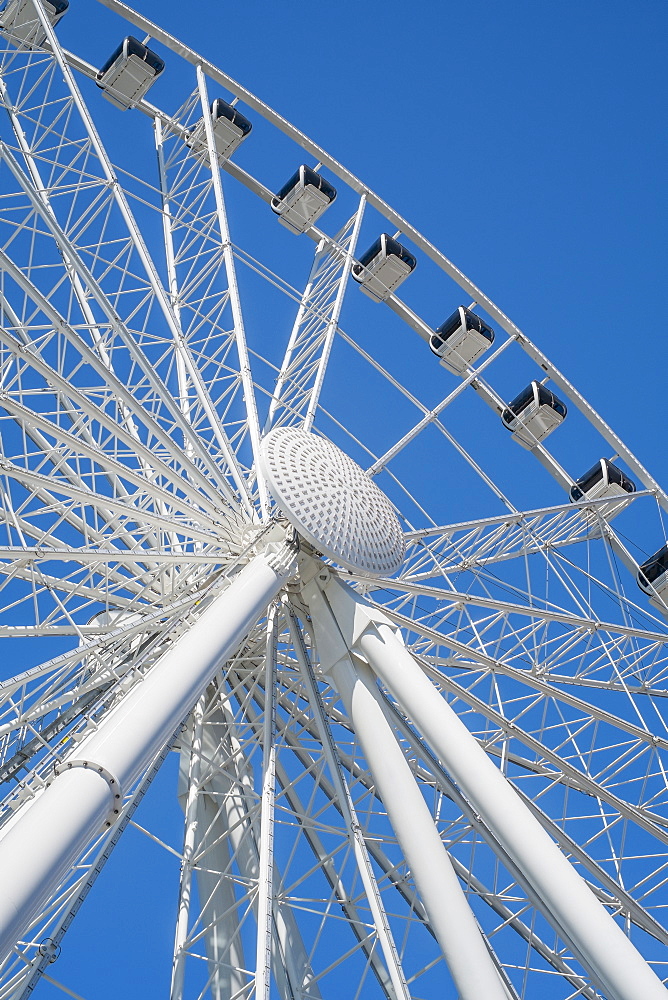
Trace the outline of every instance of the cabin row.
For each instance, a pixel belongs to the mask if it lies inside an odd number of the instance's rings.
[[[96,82],[113,105],[123,110],[131,109],[143,98],[165,67],[164,61],[142,41],[127,35],[96,74]],[[302,164],[298,169],[271,199],[271,207],[281,223],[294,233],[303,233],[315,223],[336,198],[336,188],[313,168]],[[353,277],[374,301],[386,300],[416,266],[416,258],[393,237],[383,233],[352,267]],[[211,104],[209,124],[202,118],[184,139],[197,159],[207,160],[209,147],[207,132],[209,127],[219,163],[229,158],[252,130],[252,124],[232,105],[217,97]],[[0,26],[20,48],[43,45],[47,33],[36,17],[32,0],[11,0],[0,14]],[[43,9],[54,27],[69,7],[68,0],[45,0]]]
[[[97,83],[111,103],[124,110],[136,106],[165,68],[164,61],[137,38],[127,35],[97,73]],[[542,383],[534,380],[501,411],[502,422],[521,446],[532,449],[561,424],[567,415],[566,405]],[[494,342],[494,331],[473,311],[461,305],[431,336],[429,347],[449,371],[462,376]],[[336,189],[313,168],[302,164],[271,200],[271,207],[283,225],[295,233],[303,233],[312,226],[336,198]],[[416,268],[416,256],[385,232],[354,262],[351,275],[369,297],[378,302],[386,300]],[[597,508],[609,521],[623,506],[618,499],[636,491],[635,483],[604,457],[582,476],[570,490],[570,501],[598,500]],[[253,125],[233,106],[218,97],[211,105],[210,129],[219,162],[229,158],[251,131]],[[32,0],[11,0],[0,14],[0,27],[18,47],[30,48],[44,44],[47,34],[36,15]],[[668,543],[640,566],[637,583],[663,611],[668,600]],[[203,117],[185,139],[195,158],[208,159],[207,126]],[[43,0],[43,8],[51,26],[55,26],[68,10],[69,0]]]
[[[96,75],[96,82],[104,91],[104,96],[116,106],[124,110],[134,107],[145,95],[165,67],[164,61],[144,43],[133,36],[127,36],[114,51]],[[44,45],[47,38],[47,33],[36,12],[33,0],[10,0],[0,13],[0,28],[18,48],[30,49]],[[43,10],[50,25],[54,28],[69,9],[69,0],[41,0]]]

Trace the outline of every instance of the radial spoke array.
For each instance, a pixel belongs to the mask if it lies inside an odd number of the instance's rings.
[[[636,585],[637,567],[665,542],[666,495],[584,399],[502,312],[429,242],[346,169],[235,81],[119,0],[100,0],[167,63],[154,91],[123,113],[105,101],[72,23],[83,14],[72,9],[55,31],[39,2],[11,0],[34,33],[26,42],[0,12],[0,629],[6,666],[0,682],[0,843],[76,756],[83,740],[98,732],[257,556],[278,559],[286,521],[270,495],[260,457],[262,431],[289,426],[325,436],[373,476],[402,519],[406,552],[397,575],[382,579],[336,567],[303,542],[297,572],[183,711],[177,730],[123,793],[118,812],[74,857],[8,957],[0,956],[0,1000],[26,1000],[44,974],[75,996],[96,995],[71,957],[82,944],[75,916],[83,903],[95,928],[95,895],[116,880],[132,899],[131,851],[113,848],[134,842],[138,866],[172,874],[173,937],[158,942],[165,969],[160,989],[174,1000],[325,1000],[338,994],[368,1000],[416,1000],[464,995],[440,944],[441,928],[405,855],[400,830],[360,727],[335,681],[323,616],[308,596],[317,572],[328,574],[382,621],[393,625],[425,674],[516,791],[524,809],[543,827],[660,978],[666,979],[668,856],[668,635],[658,579],[649,601]],[[605,996],[546,904],[391,690],[373,677],[374,694],[391,744],[426,808],[502,995],[517,1000]],[[499,420],[518,378],[549,383],[569,402],[568,420],[549,438],[521,450]],[[455,376],[426,347],[444,303],[467,305],[496,329],[494,348]],[[418,259],[424,283],[392,288],[379,304],[361,294],[359,259],[383,232]],[[301,163],[336,189],[336,199],[297,236],[278,224],[274,194]],[[612,449],[638,488],[615,498],[567,496],[578,475]],[[253,129],[231,156],[220,154],[217,129],[241,110]],[[362,677],[370,668],[348,640],[338,652]],[[173,815],[158,794],[169,778],[175,783]],[[132,953],[120,927],[117,954]]]

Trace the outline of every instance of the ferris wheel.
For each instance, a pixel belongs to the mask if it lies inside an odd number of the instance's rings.
[[[667,996],[668,816],[667,747],[668,496],[584,397],[511,320],[438,249],[342,165],[224,72],[119,0],[100,0],[125,26],[99,66],[59,43],[60,19],[77,16],[65,0],[9,0],[0,11],[0,489],[0,634],[5,650],[0,709],[0,1000],[82,993],[76,956],[112,954],[110,982],[141,953],[162,968],[158,991],[172,1000],[500,999],[658,1000]],[[117,886],[134,907],[95,917],[95,896],[112,899]]]

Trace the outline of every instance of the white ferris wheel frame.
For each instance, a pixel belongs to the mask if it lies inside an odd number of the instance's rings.
[[[188,496],[201,508],[201,528],[189,528],[200,550],[188,553],[188,562],[210,566],[215,525],[218,551],[243,552],[243,568],[222,577],[198,613],[199,595],[174,601],[174,612],[182,616],[176,638],[95,729],[57,764],[50,780],[15,810],[0,836],[0,950],[11,950],[47,903],[74,861],[96,841],[102,827],[114,832],[186,719],[190,720],[189,794],[171,996],[182,997],[193,864],[197,774],[202,770],[207,690],[224,664],[235,657],[267,610],[262,729],[263,779],[256,864],[255,996],[268,998],[272,974],[287,996],[300,946],[277,962],[276,940],[285,945],[295,929],[276,919],[272,845],[276,809],[276,721],[272,674],[277,668],[278,614],[287,621],[297,665],[359,872],[387,975],[385,996],[409,998],[411,994],[345,771],[331,733],[331,707],[324,704],[320,685],[323,678],[340,697],[406,860],[430,925],[463,1000],[517,995],[486,946],[461,885],[462,874],[449,859],[395,731],[433,755],[435,772],[468,812],[596,985],[618,1000],[667,995],[657,975],[560,850],[559,833],[517,794],[433,684],[428,661],[416,659],[396,637],[397,624],[411,630],[401,608],[385,609],[351,589],[370,578],[354,570],[343,578],[274,518],[260,455],[262,435],[220,171],[210,172],[246,413],[251,475],[242,466],[179,327],[178,281],[168,199],[162,198],[168,288],[166,290],[73,75],[73,70],[94,79],[96,69],[62,49],[43,9],[35,7],[173,341],[180,400],[169,403],[174,425],[184,431],[192,483],[175,474],[167,459],[160,460],[165,482],[177,480],[182,500],[165,486],[146,484],[157,454],[141,439],[131,391],[115,373],[98,331],[97,352],[78,346],[120,402],[114,433],[138,456],[135,471],[107,455],[107,470],[150,491],[152,508],[141,511],[147,530],[175,533],[174,517],[159,511],[188,508]],[[374,458],[367,472],[375,476],[470,386],[498,415],[506,404],[481,375],[511,345],[519,346],[567,397],[637,477],[644,490],[668,512],[668,496],[570,383],[497,307],[430,243],[334,159],[223,72],[118,0],[99,0],[194,67],[210,162],[218,160],[208,107],[207,80],[220,84],[286,135],[359,196],[359,206],[339,242],[313,226],[306,233],[317,244],[310,278],[269,408],[269,424],[279,424],[287,393],[301,418],[301,427],[312,428],[366,205],[377,210],[421,252],[451,278],[507,334],[507,339],[387,452]],[[28,168],[3,144],[1,158],[51,236],[58,244],[75,296],[95,339],[102,315],[138,365],[146,366],[107,295],[58,220],[34,156],[15,121],[19,146]],[[556,547],[591,529],[591,515],[575,528],[572,505],[497,518],[509,554],[513,549],[510,527],[530,523],[530,539],[551,531]],[[329,310],[322,320],[320,355],[304,382],[287,376],[310,336],[305,320],[309,296],[337,258],[341,270],[328,288]],[[484,565],[479,532],[494,532],[494,519],[407,532],[407,541],[425,546],[437,564],[443,539],[462,532]],[[134,565],[140,557],[126,527],[126,551],[91,547],[88,552],[49,545],[59,559]],[[146,632],[147,618],[76,627],[90,648],[116,635],[122,643]],[[0,249],[0,266],[66,336],[57,307],[39,293],[29,277]],[[188,427],[196,398],[229,473],[225,478]],[[137,109],[153,119],[163,181],[165,133],[178,134],[180,125],[143,99]],[[448,592],[455,601],[496,612],[531,616],[533,609],[475,594]],[[635,575],[639,564],[604,518],[595,519],[600,534]],[[425,341],[433,331],[395,294],[385,303]],[[26,421],[37,438],[54,432],[48,417],[24,413],[16,400],[3,398],[3,408]],[[267,203],[274,196],[263,184],[228,159],[221,168]],[[542,443],[530,450],[562,488],[575,482]],[[596,622],[616,634],[656,642],[665,640],[658,632],[625,624]],[[540,619],[590,629],[591,621],[555,608],[539,609]],[[43,366],[56,391],[94,412],[85,395]],[[44,496],[51,487],[42,472],[23,469],[19,478]],[[156,427],[156,440],[172,461],[182,461],[172,436]],[[429,597],[417,560],[403,588]],[[168,570],[179,565],[179,552],[156,549],[149,555]],[[123,500],[104,497],[108,524],[124,514]],[[636,726],[634,737],[664,749],[665,739]],[[614,800],[622,814],[650,825],[637,808]],[[85,484],[68,483],[68,498],[88,501]],[[145,371],[147,384],[164,397],[159,374]],[[488,656],[495,670],[512,677],[512,666]],[[53,625],[32,628],[31,636],[54,636]],[[447,644],[456,655],[471,651],[454,637]],[[23,558],[45,550],[38,545],[20,547]],[[308,613],[310,637],[293,609]],[[97,454],[94,444],[76,443],[82,454]],[[318,650],[318,675],[312,665],[312,640]]]

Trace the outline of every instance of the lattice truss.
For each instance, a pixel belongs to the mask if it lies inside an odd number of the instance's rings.
[[[350,796],[412,995],[429,997],[442,979],[442,959],[359,748],[335,693],[313,672],[318,659],[305,632],[296,645],[284,624],[278,639],[272,740],[276,788],[273,804],[273,967],[286,970],[282,991],[297,987],[310,996],[326,996],[350,975],[351,953],[365,996],[388,990],[387,973],[378,951],[375,929],[352,850],[344,790]],[[258,903],[267,692],[266,630],[262,624],[200,702],[181,736],[180,799],[189,823],[179,905],[184,931],[176,957],[196,994],[253,995],[252,954]],[[480,672],[465,685],[438,674],[443,693],[461,710],[475,732],[606,905],[623,914],[634,933],[665,944],[667,936],[651,903],[665,872],[664,830],[656,829],[654,810],[635,806],[623,783],[624,766],[643,752],[640,740],[622,736],[611,718],[595,720],[596,729],[609,731],[607,755],[599,739],[595,751],[587,742],[586,715],[556,695],[549,703],[562,715],[562,727],[528,724],[533,715],[544,717],[548,699],[529,705],[524,685],[495,712],[484,688],[497,682]],[[488,831],[404,717],[395,709],[397,730],[413,771],[421,781],[436,821],[477,916],[511,978],[520,968],[527,984],[537,990],[547,969],[558,970],[576,993],[596,997],[578,965],[532,905],[515,873],[487,856]],[[7,974],[4,996],[18,995],[50,963],[66,930],[146,788],[150,773],[127,798],[119,825],[93,845],[72,870]],[[56,711],[47,738],[58,732],[61,753],[89,718],[98,718],[160,653],[160,639],[136,634],[132,661],[92,652],[79,660],[79,689],[67,717]],[[63,656],[47,676],[17,679],[13,697],[18,701],[28,693],[56,707],[75,671]],[[629,821],[648,834],[648,857],[624,857],[623,842]],[[334,770],[318,722],[319,709],[327,719],[331,746],[336,746]],[[649,750],[644,786],[647,790],[659,765],[656,748]],[[7,758],[5,773],[20,771],[31,749]],[[55,756],[45,753],[38,771],[46,781]],[[351,940],[340,937],[342,919],[350,925]],[[23,783],[8,804],[29,793]],[[582,761],[595,758],[597,770]]]
[[[188,144],[211,99],[202,72],[174,115],[142,103],[153,128],[156,180],[113,167],[63,54],[1,43],[0,98],[6,110],[0,129],[0,638],[25,641],[26,656],[0,688],[1,823],[11,822],[64,758],[146,674],[247,562],[273,514],[258,462],[260,430],[287,424],[328,435],[364,464],[403,515],[407,555],[396,578],[375,580],[333,570],[394,622],[424,670],[661,977],[665,977],[668,810],[666,779],[666,627],[643,605],[628,569],[639,554],[595,505],[565,504],[522,513],[496,488],[490,493],[505,514],[441,524],[420,475],[408,483],[404,469],[424,437],[490,487],[472,446],[448,422],[473,374],[435,406],[403,385],[400,359],[380,360],[360,328],[342,329],[342,308],[368,202],[357,189],[333,236],[312,228],[314,251],[303,289],[231,239],[220,171]],[[279,997],[398,997],[381,943],[391,941],[407,999],[447,995],[453,984],[346,711],[321,670],[308,609],[291,587],[214,680],[174,737],[125,796],[119,817],[75,862],[0,973],[0,1000],[26,998],[60,952],[64,935],[127,827],[173,864],[176,924],[171,997],[252,998],[264,962]],[[600,996],[471,805],[389,693],[382,691],[395,731],[512,998]],[[242,266],[291,304],[282,357],[248,348],[236,270]],[[406,418],[407,434],[365,426],[366,399],[355,399],[356,423],[349,399],[327,380],[332,359],[367,377]],[[158,835],[138,808],[159,768],[176,757],[185,831]],[[657,493],[645,488],[620,504],[662,523]],[[264,184],[232,164],[222,169],[268,201]],[[563,486],[563,473],[545,448],[535,452]],[[387,303],[403,319],[410,310],[394,295]],[[57,643],[41,664],[44,636]],[[159,259],[145,234],[158,232]],[[487,387],[485,400],[494,408],[500,395]],[[377,889],[370,902],[364,870]]]

